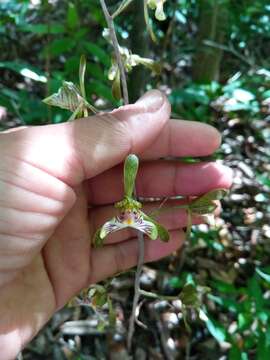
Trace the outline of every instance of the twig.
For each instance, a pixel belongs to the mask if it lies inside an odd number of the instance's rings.
[[[173,296],[168,296],[154,293],[150,292],[141,289],[139,290],[140,294],[144,296],[152,299],[159,300],[171,301],[179,299],[179,295]]]
[[[130,5],[133,0],[124,0],[120,5],[116,11],[112,14],[112,19],[114,19],[119,15]]]
[[[107,24],[109,28],[110,35],[112,42],[116,58],[119,68],[120,72],[123,95],[124,104],[127,105],[129,102],[128,90],[126,77],[124,65],[121,57],[119,44],[117,38],[114,25],[113,18],[109,13],[106,4],[104,0],[100,0],[100,3],[102,7]]]
[[[235,49],[232,45],[228,46],[220,44],[216,42],[209,40],[205,40],[204,42],[203,40],[204,45],[215,48],[225,51],[229,52],[238,58],[249,66],[253,68],[255,67],[255,64],[254,64],[248,60],[245,56],[235,50]]]

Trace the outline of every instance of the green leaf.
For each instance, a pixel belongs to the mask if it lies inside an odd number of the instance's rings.
[[[270,284],[270,274],[268,274],[262,271],[258,268],[256,268],[256,271],[258,275],[262,278],[269,284]]]
[[[230,350],[229,355],[229,360],[243,360],[242,358],[241,351],[237,345],[233,344]]]
[[[132,198],[135,186],[135,183],[139,165],[139,161],[138,157],[134,154],[130,154],[126,157],[124,165],[124,188],[125,196],[129,198]]]
[[[248,280],[248,292],[251,299],[254,299],[254,301],[256,305],[256,311],[258,312],[262,311],[264,302],[262,290],[260,284],[258,280],[258,275],[254,274],[253,277]]]
[[[63,25],[56,23],[50,23],[49,25],[47,24],[27,24],[20,27],[20,30],[24,32],[30,32],[36,34],[42,35],[47,34],[60,34],[65,32],[65,28]]]
[[[80,22],[78,13],[76,7],[73,3],[69,3],[68,5],[67,20],[67,24],[70,29],[75,29],[79,26],[79,22]]]
[[[74,48],[76,45],[76,41],[73,40],[69,38],[66,37],[61,39],[56,39],[50,42],[46,48],[44,50],[42,54],[44,57],[47,52],[48,52],[51,57],[56,57],[60,55],[63,55],[63,53],[71,52]]]
[[[109,55],[100,47],[94,43],[90,42],[87,42],[83,45],[86,50],[87,51],[92,55],[98,59],[103,65],[109,68],[111,64],[111,59]]]
[[[261,330],[260,331],[259,339],[257,349],[256,360],[269,360],[270,358],[270,331],[269,326],[268,326],[265,331]]]
[[[47,79],[44,72],[41,71],[37,68],[27,63],[15,61],[6,61],[4,62],[0,62],[0,69],[3,68],[11,70],[27,78],[29,78],[35,81],[46,83]]]
[[[207,314],[208,320],[204,323],[206,323],[207,328],[210,333],[218,342],[222,342],[226,340],[226,331],[222,325],[213,319],[211,319]]]

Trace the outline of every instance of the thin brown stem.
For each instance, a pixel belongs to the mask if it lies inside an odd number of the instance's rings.
[[[110,14],[104,0],[100,0],[100,2],[109,30],[112,43],[114,49],[115,55],[120,72],[123,95],[124,104],[127,105],[129,102],[129,100],[127,82],[125,70],[120,51],[120,48],[116,34],[114,25],[113,18]]]

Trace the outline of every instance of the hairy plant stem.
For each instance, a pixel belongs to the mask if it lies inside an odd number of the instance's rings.
[[[132,346],[132,340],[135,328],[136,312],[140,296],[140,278],[144,261],[144,237],[142,233],[138,231],[137,235],[138,241],[138,256],[136,273],[135,278],[134,291],[134,295],[131,316],[130,316],[128,332],[127,339],[127,346],[129,352]],[[119,45],[115,30],[113,18],[123,10],[123,7],[120,12],[116,11],[112,17],[107,8],[106,4],[104,0],[100,0],[104,15],[109,28],[110,36],[114,50],[118,66],[120,70],[122,88],[123,92],[123,98],[125,106],[129,103],[128,89],[124,65],[121,57]],[[126,2],[125,7],[131,2],[130,0]],[[136,199],[136,188],[134,191],[134,196]]]
[[[110,35],[110,36],[114,50],[117,62],[120,72],[121,80],[123,95],[124,104],[127,105],[129,102],[129,100],[127,82],[124,65],[121,56],[120,52],[120,48],[116,34],[114,24],[113,18],[110,14],[107,8],[106,4],[104,0],[100,0],[100,3],[109,29]]]

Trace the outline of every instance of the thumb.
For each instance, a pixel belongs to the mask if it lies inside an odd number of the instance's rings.
[[[121,107],[109,113],[104,113],[67,123],[54,125],[31,127],[1,135],[3,142],[7,141],[7,146],[3,146],[4,152],[7,148],[10,153],[58,178],[71,186],[75,186],[85,179],[90,178],[123,161],[128,153],[137,153],[146,149],[157,137],[170,116],[170,105],[165,95],[155,89],[148,92],[134,104]]]

